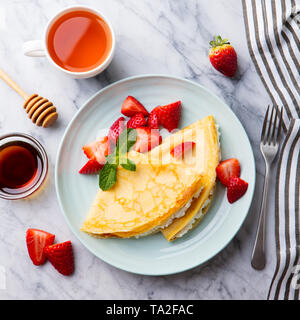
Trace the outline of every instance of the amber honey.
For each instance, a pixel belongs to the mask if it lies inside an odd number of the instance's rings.
[[[41,174],[43,166],[41,156],[37,150],[31,145],[23,141],[14,141],[1,146],[0,151],[0,190],[5,193],[12,194],[17,194],[25,192],[35,185]]]
[[[54,22],[49,31],[47,39],[47,45],[49,54],[56,64],[69,71],[76,72],[82,72],[91,70],[102,64],[108,56],[112,48],[112,37],[110,29],[106,22],[97,15],[87,11],[73,11],[63,15]]]

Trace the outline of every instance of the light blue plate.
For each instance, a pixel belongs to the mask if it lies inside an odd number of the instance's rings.
[[[57,158],[55,175],[57,195],[63,213],[72,230],[82,243],[86,247],[99,258],[116,267],[134,273],[149,275],[163,275],[177,273],[197,266],[213,257],[229,243],[241,226],[248,212],[253,195],[255,183],[255,164],[252,149],[247,136],[240,122],[228,106],[208,90],[190,81],[174,77],[158,75],[146,75],[128,78],[117,82],[101,90],[89,100],[85,104],[75,116],[67,128],[60,145]],[[98,137],[106,135],[109,127],[120,115],[121,104],[128,95],[132,95],[141,101],[150,112],[156,105],[163,105],[178,100],[182,101],[182,116],[180,127],[182,128],[208,115],[213,115],[220,127],[221,139],[222,158],[237,157],[241,163],[241,177],[249,183],[248,191],[240,200],[231,205],[227,201],[225,188],[218,183],[212,204],[206,216],[196,228],[181,238],[171,243],[167,242],[160,233],[158,234],[138,239],[96,239],[79,230],[81,226],[98,189],[98,181],[97,176],[86,176],[78,174],[79,170],[87,160],[82,151],[82,146]]]

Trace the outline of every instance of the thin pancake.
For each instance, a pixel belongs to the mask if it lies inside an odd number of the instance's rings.
[[[201,186],[201,173],[196,171],[192,166],[175,163],[164,165],[157,163],[149,162],[146,156],[132,151],[128,157],[135,162],[137,168],[135,172],[125,170],[121,167],[118,168],[117,177],[117,182],[113,188],[107,191],[99,190],[95,200],[83,225],[82,230],[86,232],[105,236],[130,237],[150,230],[154,227],[161,224],[186,204],[189,199],[197,192]]]
[[[174,220],[172,224],[166,228],[162,230],[163,234],[168,241],[171,241],[177,238],[185,228],[188,228],[190,223],[197,224],[197,220],[199,220],[195,218],[200,209],[205,205],[205,210],[201,211],[205,214],[208,210],[208,208],[205,204],[208,199],[212,199],[216,177],[216,168],[219,162],[220,156],[220,151],[217,131],[213,117],[209,116],[201,120],[202,124],[205,129],[205,137],[206,135],[205,144],[205,159],[204,170],[205,174],[203,180],[204,188],[198,198],[194,199],[191,205],[186,212],[186,214],[182,217]]]
[[[128,153],[129,158],[136,163],[137,170],[132,172],[119,167],[117,173],[117,183],[113,188],[107,191],[99,190],[86,219],[82,227],[82,231],[105,237],[128,237],[137,236],[152,231],[155,227],[163,225],[195,195],[203,186],[202,178],[205,159],[205,154],[203,148],[205,144],[205,131],[201,120],[194,124],[166,138],[162,144],[146,154],[142,154],[132,151]],[[176,160],[170,154],[171,148],[182,142],[182,141],[196,141],[196,148],[182,159]]]

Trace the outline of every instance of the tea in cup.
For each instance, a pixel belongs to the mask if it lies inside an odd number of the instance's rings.
[[[46,28],[43,41],[38,40],[26,42],[23,47],[24,54],[30,56],[45,56],[59,69],[75,78],[88,78],[96,75],[103,71],[109,64],[113,57],[115,46],[115,36],[110,23],[103,15],[93,9],[83,6],[75,6],[63,10],[50,20]]]

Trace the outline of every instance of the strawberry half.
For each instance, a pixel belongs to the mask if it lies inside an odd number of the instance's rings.
[[[210,41],[211,49],[209,53],[209,58],[211,63],[214,68],[223,74],[228,77],[233,77],[237,70],[237,55],[234,49],[230,44],[227,39],[222,39],[221,36],[215,36],[215,40]]]
[[[51,245],[50,245],[44,248],[44,252],[49,260],[56,270],[62,274],[67,276],[73,273],[74,269],[74,262],[72,246],[71,241],[67,241],[62,243]]]
[[[223,185],[227,186],[229,185],[229,181],[231,177],[239,177],[240,175],[240,164],[237,158],[232,158],[220,162],[216,169],[217,176]]]
[[[159,123],[158,116],[155,110],[156,109],[153,109],[150,114],[148,118],[148,121],[147,126],[152,129],[159,129]]]
[[[236,201],[242,197],[246,192],[248,187],[248,183],[238,177],[231,177],[229,180],[229,182],[227,192],[227,196],[229,203],[232,203]]]
[[[179,121],[180,121],[181,111],[181,101],[179,101],[163,106],[159,106],[154,109],[158,117],[159,123],[170,132],[178,127]]]
[[[196,143],[194,142],[190,142],[184,142],[180,144],[175,147],[170,151],[171,155],[177,159],[181,159],[183,157],[184,153],[188,152],[190,150],[194,147]]]
[[[142,104],[135,98],[131,96],[128,96],[124,101],[122,105],[121,112],[124,115],[128,117],[132,117],[133,116],[137,113],[141,113],[145,116],[148,116],[149,114],[148,112]]]
[[[147,122],[144,116],[140,111],[139,113],[138,113],[131,117],[127,124],[127,128],[137,128],[145,126],[147,123]]]
[[[123,117],[121,117],[117,119],[110,128],[109,131],[108,135],[108,139],[111,144],[116,145],[117,140],[119,136],[123,131],[125,128],[125,118]]]
[[[137,140],[134,146],[133,145],[133,150],[134,150],[138,152],[145,152],[150,150],[161,143],[162,139],[161,135],[157,129],[151,129],[147,127],[141,127],[143,128],[138,128],[136,129],[137,135]]]
[[[43,264],[46,260],[46,256],[43,251],[46,246],[53,244],[55,237],[56,236],[52,234],[42,230],[36,229],[28,229],[26,233],[26,240],[28,252],[31,259],[34,265],[39,265]]]
[[[108,137],[106,136],[102,138],[84,146],[83,149],[84,152],[89,159],[93,160],[97,160],[99,164],[104,164],[106,160],[104,156],[108,155]]]
[[[97,173],[101,170],[104,165],[99,163],[97,160],[91,159],[79,170],[80,175],[81,174],[95,174]]]

